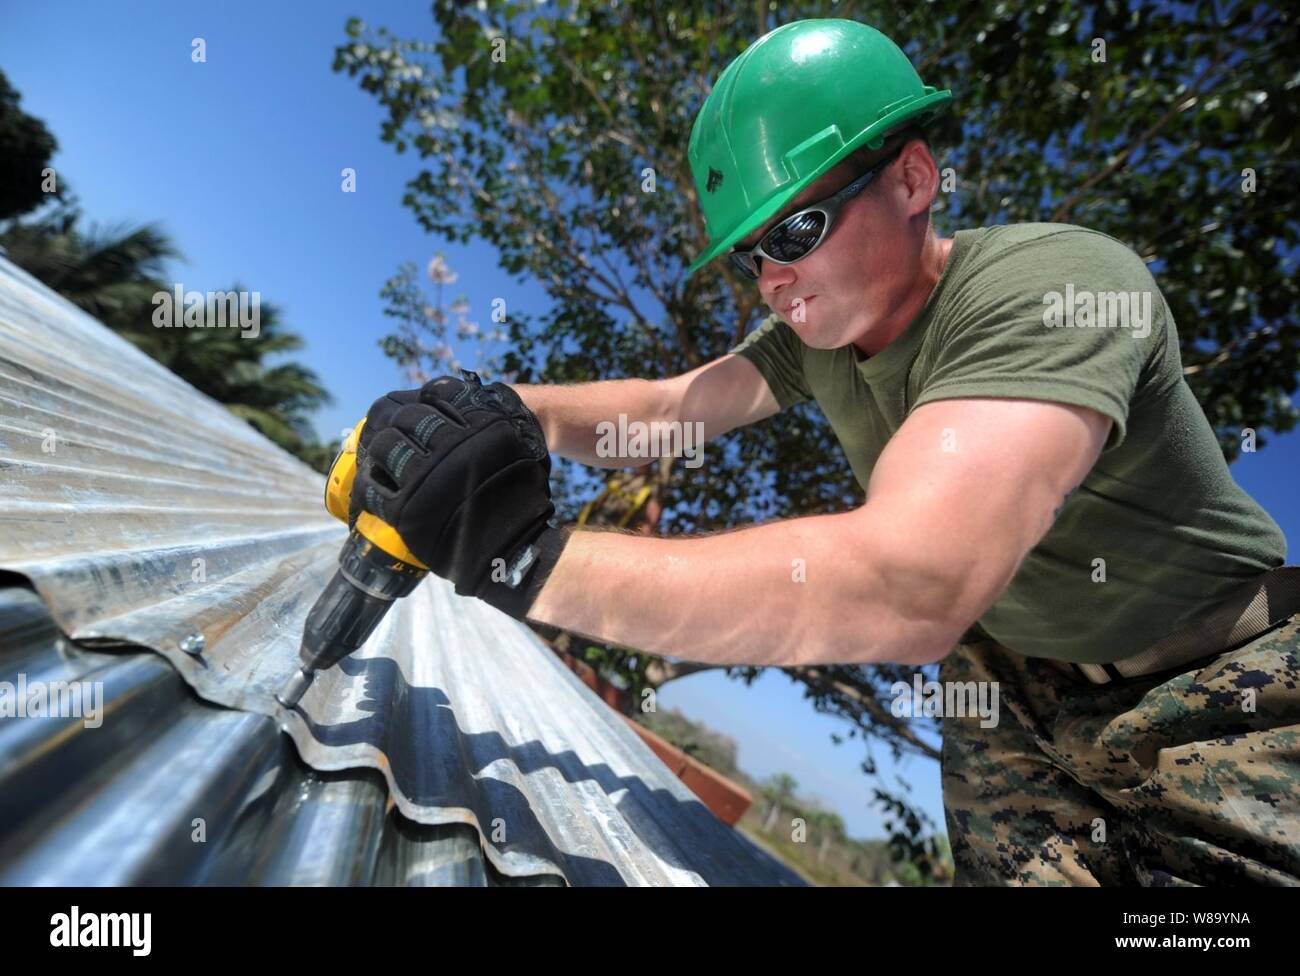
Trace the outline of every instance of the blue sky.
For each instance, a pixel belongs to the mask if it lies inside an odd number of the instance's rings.
[[[306,349],[296,357],[315,370],[337,401],[315,418],[322,438],[351,426],[380,394],[404,383],[375,341],[390,329],[377,293],[402,262],[415,261],[421,270],[439,249],[461,278],[447,293],[467,295],[474,319],[487,326],[490,299],[503,296],[511,309],[542,310],[548,300],[539,285],[516,283],[497,268],[495,251],[482,245],[459,246],[428,236],[399,201],[417,162],[379,142],[380,106],[352,80],[329,69],[347,17],[360,14],[404,37],[431,36],[429,4],[324,0],[307,4],[224,2],[220,4],[20,2],[1,0],[0,67],[22,95],[22,108],[45,121],[61,145],[54,164],[94,222],[160,223],[189,259],[171,270],[173,279],[196,291],[224,288],[237,280],[281,307],[285,325],[305,338]],[[872,782],[859,771],[863,746],[855,739],[835,747],[829,734],[847,730],[842,722],[813,713],[796,686],[778,672],[769,672],[750,688],[712,672],[687,678],[661,689],[660,708],[677,708],[738,740],[742,768],[760,778],[782,770],[843,816],[852,835],[880,836],[879,816],[867,806]],[[1280,522],[1289,539],[1300,537],[1300,504],[1296,499],[1298,436],[1288,434],[1232,466],[1238,481]],[[937,764],[912,759],[900,772],[914,784],[914,798],[939,826],[943,824]],[[192,37],[207,41],[207,62],[195,65],[190,57]],[[342,168],[356,169],[358,193],[340,192]],[[876,747],[882,770],[893,770],[882,749]]]

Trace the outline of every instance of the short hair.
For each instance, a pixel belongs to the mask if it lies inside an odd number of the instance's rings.
[[[842,162],[848,163],[855,174],[862,174],[877,162],[886,157],[900,146],[913,139],[920,139],[933,154],[933,148],[925,129],[921,124],[910,124],[901,129],[887,135],[885,142],[879,149],[871,149],[865,145],[859,147],[850,153]]]

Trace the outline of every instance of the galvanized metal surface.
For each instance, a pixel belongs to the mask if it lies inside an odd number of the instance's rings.
[[[114,715],[95,728],[83,717],[0,719],[0,884],[230,884],[313,885],[366,884],[514,884],[485,863],[475,829],[464,825],[419,827],[389,809],[384,778],[369,769],[320,774],[300,762],[290,742],[269,718],[211,706],[200,701],[166,662],[153,653],[102,653],[81,650],[60,635],[39,597],[28,589],[0,587],[0,682],[100,682]]]
[[[30,580],[58,629],[27,631],[35,609],[12,594],[0,603],[0,682],[22,674],[92,674],[103,681],[106,716],[99,729],[53,719],[0,719],[0,883],[114,883],[151,882],[362,883],[801,884],[797,877],[707,811],[623,722],[558,662],[527,627],[431,578],[393,611],[361,652],[319,677],[297,710],[282,710],[272,696],[294,666],[303,619],[334,568],[344,532],[321,507],[322,478],[39,283],[0,259],[0,567]],[[190,822],[202,819],[210,846],[197,853]]]

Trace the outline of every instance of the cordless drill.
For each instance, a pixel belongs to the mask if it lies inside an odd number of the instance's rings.
[[[395,602],[412,592],[431,569],[411,551],[396,528],[369,511],[359,512],[340,554],[339,568],[306,617],[300,653],[301,665],[275,697],[286,708],[294,708],[311,685],[317,672],[331,667],[363,645]],[[564,547],[566,535],[548,519],[546,531],[520,547],[502,564],[500,577],[492,576],[499,586],[487,593],[474,593],[496,607],[520,619]],[[366,422],[364,418],[351,432],[331,467],[326,480],[325,507],[336,518],[348,523],[360,438]],[[461,369],[461,380],[479,389],[486,403],[495,404],[505,419],[509,405],[498,391],[485,387],[475,372]],[[527,408],[511,393],[514,404],[527,415]],[[536,437],[543,437],[534,417],[532,423]],[[549,463],[543,450],[542,459],[549,474]]]
[[[301,665],[275,697],[285,708],[295,707],[312,683],[317,672],[329,668],[359,648],[365,642],[397,599],[409,595],[427,574],[429,568],[411,553],[395,528],[368,512],[361,511],[339,556],[339,568],[306,617],[300,653]],[[356,472],[358,444],[364,418],[352,431],[330,469],[326,482],[325,503],[328,512],[346,523],[349,515],[349,501]]]

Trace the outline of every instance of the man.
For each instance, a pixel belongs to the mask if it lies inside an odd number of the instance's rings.
[[[712,243],[691,270],[726,252],[776,313],[728,354],[685,375],[658,382],[627,380],[564,387],[488,385],[448,378],[375,403],[354,501],[390,521],[439,575],[516,616],[654,653],[722,664],[778,665],[940,662],[944,683],[986,682],[999,696],[1000,720],[990,729],[976,715],[944,714],[943,784],[958,884],[1117,884],[1298,883],[1300,872],[1300,590],[1278,525],[1232,481],[1211,429],[1182,377],[1175,322],[1144,262],[1116,240],[1079,227],[1046,224],[970,229],[939,239],[929,220],[939,175],[922,127],[952,96],[924,86],[898,47],[874,29],[848,20],[786,24],[755,42],[720,75],[693,128],[688,155]],[[550,520],[548,449],[593,465],[621,464],[597,451],[599,425],[624,414],[643,422],[701,422],[708,439],[810,399],[822,408],[868,498],[857,511],[779,521],[703,538],[654,538],[556,527]]]

